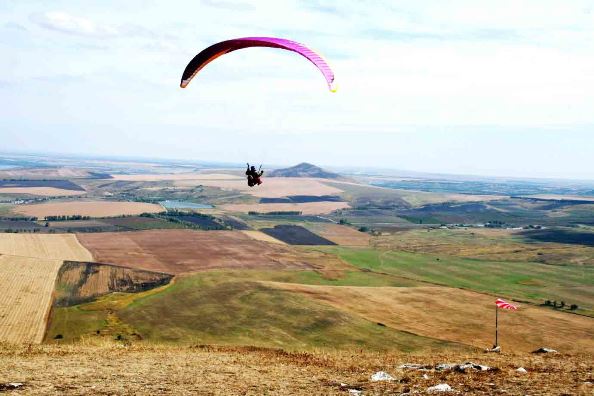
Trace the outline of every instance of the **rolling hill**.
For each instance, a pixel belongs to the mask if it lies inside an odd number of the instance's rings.
[[[309,163],[304,162],[299,164],[292,167],[281,169],[277,169],[271,172],[268,176],[271,177],[303,177],[316,178],[333,179],[337,179],[342,177],[338,174],[326,171],[321,168]]]

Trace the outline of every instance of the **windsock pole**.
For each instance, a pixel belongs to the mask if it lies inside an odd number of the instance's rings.
[[[496,348],[498,345],[498,307],[499,306],[495,305],[496,316],[495,325],[495,342],[494,347]]]

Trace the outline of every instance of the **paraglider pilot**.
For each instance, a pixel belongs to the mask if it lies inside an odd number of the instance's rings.
[[[247,169],[246,171],[248,186],[251,187],[262,184],[261,177],[262,176],[264,172],[263,170],[257,171],[254,165],[250,167],[249,163],[247,163]]]

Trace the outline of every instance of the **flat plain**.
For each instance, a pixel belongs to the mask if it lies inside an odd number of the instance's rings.
[[[20,195],[27,194],[25,195],[46,196],[72,196],[83,195],[87,193],[84,191],[79,191],[62,189],[51,187],[0,187],[0,194],[16,194]]]
[[[144,213],[155,213],[162,212],[164,208],[159,205],[149,203],[135,202],[94,201],[75,201],[71,202],[54,202],[38,204],[33,204],[21,205],[14,207],[13,211],[19,214],[41,218],[48,216],[70,216],[77,215],[95,217],[109,217],[125,215],[136,215]]]
[[[327,214],[339,209],[349,208],[351,206],[346,202],[309,202],[305,203],[287,203],[243,204],[231,204],[223,205],[220,207],[227,211],[236,212],[241,212],[245,213],[252,212],[265,213],[276,212],[297,211],[305,215]]]

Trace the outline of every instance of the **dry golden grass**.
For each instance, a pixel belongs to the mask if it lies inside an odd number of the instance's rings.
[[[99,394],[120,395],[143,394],[276,395],[348,395],[348,389],[361,389],[365,395],[413,393],[426,394],[427,387],[442,383],[449,383],[457,393],[476,395],[504,394],[509,395],[548,395],[555,394],[588,395],[592,390],[592,356],[540,356],[525,354],[451,354],[413,355],[393,353],[367,353],[363,351],[302,353],[251,347],[228,347],[206,346],[183,347],[114,343],[29,346],[0,346],[0,383],[23,382],[22,392],[35,395],[58,394]],[[460,363],[469,361],[497,368],[497,371],[462,373],[456,372],[412,371],[397,368],[403,363],[414,363],[434,365],[440,363]],[[370,382],[370,375],[381,370],[390,373],[397,380],[388,382]],[[519,367],[527,368],[528,374],[521,374],[514,371]]]
[[[374,322],[380,322],[395,329],[408,331],[419,335],[471,345],[480,348],[490,347],[494,341],[495,297],[470,291],[444,287],[409,287],[405,288],[379,287],[327,286],[266,282],[266,284],[287,290],[298,292]],[[507,350],[526,352],[544,346],[571,353],[584,352],[594,354],[594,318],[554,311],[549,309],[520,304],[521,308],[514,312],[500,312],[500,344]]]
[[[86,194],[86,191],[79,191],[69,190],[51,187],[4,187],[0,189],[0,193],[11,194],[25,194],[41,196],[74,196]]]
[[[45,332],[47,318],[49,313],[56,276],[62,262],[61,260],[1,255],[0,262],[0,342],[29,343],[41,343]]]
[[[244,230],[245,231],[241,231],[241,232],[250,237],[256,240],[261,241],[279,244],[284,245],[286,245],[286,243],[275,238],[260,231]]]
[[[350,207],[348,203],[344,202],[310,202],[306,203],[276,203],[254,204],[229,204],[220,206],[224,209],[233,212],[240,212],[247,213],[251,211],[262,213],[281,211],[299,211],[306,215],[326,214],[339,209],[344,209]]]
[[[32,216],[40,218],[44,218],[47,216],[67,216],[78,215],[96,217],[105,217],[125,215],[137,215],[143,213],[156,213],[161,212],[165,209],[159,205],[147,203],[135,202],[86,201],[75,201],[71,202],[64,202],[22,205],[15,207],[12,211],[28,216]]]
[[[16,256],[32,257],[44,259],[70,260],[77,261],[92,261],[92,256],[78,241],[75,235],[71,234],[58,234],[54,235],[48,234],[22,234],[4,233],[0,235],[0,254]]]
[[[212,187],[217,187],[229,190],[236,190],[250,194],[256,197],[278,198],[295,195],[311,195],[315,196],[330,195],[336,195],[342,193],[341,189],[327,185],[324,179],[308,178],[290,178],[280,177],[268,178],[264,176],[262,185],[256,187],[250,188],[244,178],[233,180],[231,178],[216,180],[209,180],[205,178],[198,180],[179,180],[175,182],[175,186],[186,187],[192,187],[198,185],[202,185]]]

